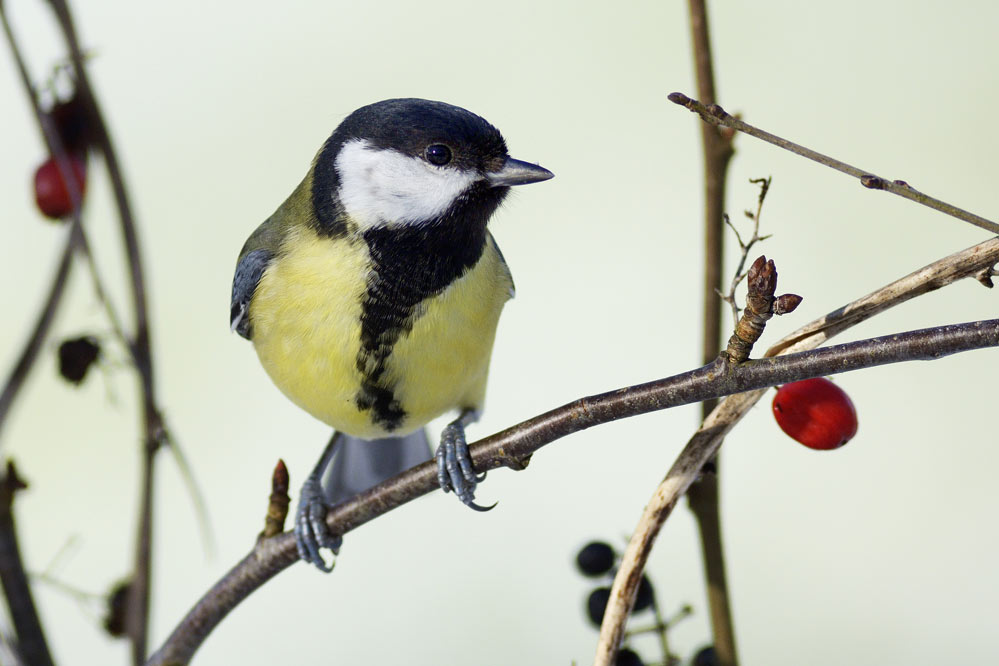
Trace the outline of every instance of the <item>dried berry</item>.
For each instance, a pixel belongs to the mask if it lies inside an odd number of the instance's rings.
[[[82,382],[93,363],[97,360],[100,354],[100,346],[98,340],[91,336],[83,336],[78,338],[68,339],[61,343],[58,350],[60,374],[68,381],[78,385]]]

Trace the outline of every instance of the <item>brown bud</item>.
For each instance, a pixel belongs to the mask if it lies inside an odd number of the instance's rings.
[[[776,298],[773,305],[773,313],[778,316],[784,315],[794,311],[802,301],[804,297],[794,294],[785,294]]]
[[[714,117],[723,119],[729,116],[729,115],[720,105],[716,104],[711,104],[706,107],[708,113]]]
[[[668,100],[676,104],[684,106],[689,106],[691,102],[690,98],[682,93],[677,92],[673,92],[668,95]]]
[[[764,255],[756,259],[748,271],[747,280],[747,284],[749,293],[747,298],[759,297],[761,296],[772,297],[776,288],[777,274],[774,262],[772,260],[768,261]]]
[[[262,536],[266,538],[275,536],[283,532],[290,504],[290,498],[288,494],[289,484],[289,474],[286,466],[282,459],[279,459],[272,474],[272,492],[269,498],[268,510],[265,519],[265,526]]]
[[[860,181],[863,186],[870,189],[884,189],[885,185],[883,180],[877,176],[869,174],[861,175]]]

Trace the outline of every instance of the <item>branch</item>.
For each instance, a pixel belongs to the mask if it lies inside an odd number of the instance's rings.
[[[726,214],[724,218],[726,224],[735,236],[740,249],[740,257],[730,283],[728,292],[724,294],[719,293],[723,301],[729,304],[733,314],[733,322],[739,322],[739,309],[736,299],[736,289],[748,275],[744,271],[750,251],[756,244],[769,239],[770,235],[760,236],[759,231],[763,205],[771,184],[771,177],[763,178],[749,179],[750,184],[758,184],[760,188],[755,213],[749,210],[744,211],[745,216],[753,221],[752,233],[748,241],[743,241],[742,236]]]
[[[614,582],[602,625],[595,665],[610,664],[622,639],[626,621],[634,602],[638,584],[658,532],[678,501],[697,478],[704,463],[714,456],[728,432],[761,398],[766,390],[758,390],[728,397],[711,413],[688,443],[648,504],[624,554]],[[928,292],[989,269],[999,261],[999,238],[994,238],[944,258],[820,318],[785,337],[766,352],[767,357],[813,349],[833,336],[887,309]]]
[[[701,131],[705,188],[704,229],[705,272],[704,272],[702,309],[703,313],[702,362],[706,363],[712,359],[720,346],[721,336],[721,305],[716,295],[721,286],[721,267],[723,263],[724,211],[727,166],[734,152],[732,141],[734,133],[726,133],[705,124]],[[704,0],[689,0],[690,25],[696,77],[699,93],[703,99],[715,100],[715,88],[707,13]]]
[[[55,276],[34,328],[0,395],[0,424],[1,428],[42,347],[57,311],[67,284],[73,252],[79,247],[84,234],[80,219],[80,195],[66,155],[57,133],[42,110],[22,56],[7,18],[4,5],[0,0],[0,20],[20,77],[39,125],[39,129],[51,155],[55,156],[63,180],[66,185],[73,203],[74,213],[67,239]]]
[[[713,126],[730,128],[745,133],[799,155],[859,179],[862,185],[870,189],[884,190],[936,210],[999,235],[999,224],[932,197],[916,190],[903,180],[890,180],[860,169],[755,127],[729,114],[719,105],[711,103],[705,104],[689,98],[681,93],[675,92],[668,95],[669,100],[698,114],[702,120]]]
[[[120,226],[129,268],[135,323],[134,339],[124,339],[140,378],[142,402],[142,418],[145,430],[140,503],[140,514],[135,557],[135,569],[129,591],[127,633],[132,643],[133,664],[141,664],[145,659],[148,623],[151,538],[153,465],[155,454],[167,438],[155,398],[145,282],[136,228],[124,181],[110,135],[84,66],[84,59],[66,0],[49,0],[60,28],[72,62],[77,93],[87,111],[89,126],[93,139],[103,154],[119,213]],[[66,182],[72,183],[67,165],[63,165],[65,154],[47,116],[42,110],[4,14],[4,28],[14,53],[25,88],[51,154],[56,157]],[[113,324],[118,328],[113,311],[109,309]],[[0,13],[4,7],[0,1]],[[79,203],[78,193],[74,200]]]
[[[724,255],[724,211],[728,164],[734,152],[733,145],[734,132],[704,124],[701,128],[704,175],[704,269],[702,287],[702,363],[708,363],[721,347],[722,303],[717,295],[722,285],[722,271]],[[736,666],[737,660],[724,560],[719,509],[718,475],[719,467],[716,460],[715,474],[707,474],[689,495],[690,507],[698,523],[714,642],[721,666]],[[689,0],[690,29],[698,93],[704,100],[717,101],[715,85],[706,0]],[[714,401],[707,401],[701,407],[702,419],[715,407]]]
[[[12,462],[8,461],[6,471],[0,478],[0,578],[17,638],[17,650],[24,664],[32,666],[52,666],[53,662],[41,626],[21,557],[16,532],[12,506],[15,493],[27,487],[18,476]]]
[[[601,424],[646,413],[794,381],[909,360],[930,360],[961,351],[999,346],[999,320],[988,320],[908,332],[800,353],[733,364],[721,357],[706,366],[672,377],[579,399],[476,442],[470,449],[476,471],[483,472],[504,466],[516,470],[524,469],[531,456],[543,446],[568,435]],[[261,539],[255,548],[203,597],[177,627],[159,651],[151,657],[147,665],[186,664],[206,637],[233,607],[277,573],[298,560],[293,533],[285,533],[270,539]],[[434,461],[417,466],[332,508],[325,519],[332,532],[342,535],[397,507],[439,488]]]
[[[78,91],[89,110],[93,133],[104,157],[119,215],[120,226],[128,263],[135,323],[134,338],[129,346],[140,379],[142,398],[142,415],[145,431],[141,482],[139,520],[133,573],[128,597],[126,631],[132,644],[133,664],[142,664],[146,658],[150,590],[153,488],[155,455],[167,438],[159,409],[156,402],[144,272],[136,227],[124,180],[109,131],[87,75],[82,52],[67,2],[63,0],[49,0],[69,50]]]
[[[62,299],[67,284],[74,252],[78,246],[81,228],[77,221],[73,221],[70,227],[58,266],[47,296],[29,338],[9,375],[0,395],[0,431],[19,392],[42,348]]]

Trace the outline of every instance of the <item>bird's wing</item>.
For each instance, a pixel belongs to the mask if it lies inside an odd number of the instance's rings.
[[[263,249],[256,249],[241,255],[235,271],[232,288],[230,321],[231,329],[246,339],[251,339],[252,333],[248,310],[255,290],[264,272],[273,259],[273,255],[270,251]]]
[[[491,233],[487,232],[487,242],[489,242],[495,250],[498,256],[507,280],[509,281],[509,295],[511,299],[515,297],[516,288],[515,287],[511,272],[503,254]]]

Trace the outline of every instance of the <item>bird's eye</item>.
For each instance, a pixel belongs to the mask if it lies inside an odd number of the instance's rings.
[[[425,151],[425,154],[427,161],[434,165],[441,166],[448,164],[452,158],[451,150],[445,145],[441,144],[434,144],[427,147]]]

